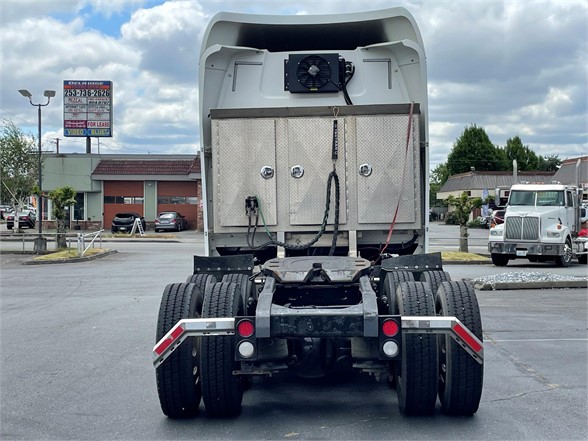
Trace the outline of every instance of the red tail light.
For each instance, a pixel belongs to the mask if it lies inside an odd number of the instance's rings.
[[[242,320],[238,323],[237,328],[237,332],[240,337],[246,338],[250,337],[254,334],[255,328],[253,324],[250,320]]]
[[[382,324],[382,330],[383,334],[387,337],[393,337],[398,334],[399,330],[399,326],[397,322],[393,320],[385,320]]]

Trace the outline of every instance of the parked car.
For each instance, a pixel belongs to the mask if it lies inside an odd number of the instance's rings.
[[[504,220],[505,210],[495,210],[492,214],[491,227],[504,223]]]
[[[144,217],[137,213],[131,212],[127,212],[123,213],[116,213],[112,221],[111,230],[112,233],[122,232],[126,232],[130,233],[132,229],[135,219],[140,219],[142,226],[143,230],[147,229],[146,228],[146,223]]]
[[[0,219],[5,220],[8,215],[14,212],[14,208],[8,205],[0,205]]]
[[[167,230],[182,231],[188,228],[188,222],[182,214],[178,212],[161,212],[155,220],[155,231],[157,232],[160,230]]]
[[[18,213],[18,227],[20,228],[25,227],[30,228],[34,228],[36,224],[36,217],[35,212],[31,211],[23,211]],[[7,222],[6,224],[8,229],[13,229],[15,222],[15,216],[13,212],[6,217]]]

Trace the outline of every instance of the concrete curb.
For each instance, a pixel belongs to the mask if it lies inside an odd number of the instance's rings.
[[[117,249],[112,249],[106,251],[102,253],[96,254],[90,256],[86,256],[70,258],[65,258],[53,260],[38,260],[38,261],[31,259],[32,260],[23,261],[21,265],[34,265],[53,264],[74,263],[81,262],[90,261],[105,257],[112,254],[118,253]]]
[[[168,243],[177,243],[182,242],[176,238],[173,239],[157,238],[104,238],[100,242],[134,242],[147,243],[151,242]],[[26,239],[18,238],[8,237],[10,238],[2,238],[1,241],[4,242],[8,242],[29,243],[34,242],[35,238]],[[51,239],[47,239],[47,242],[55,243],[55,240]]]
[[[502,282],[490,283],[476,282],[474,285],[474,289],[483,291],[496,290],[509,290],[532,289],[555,289],[578,288],[588,288],[588,280],[572,280],[568,281],[553,281],[531,282]]]
[[[443,264],[449,265],[453,264],[462,265],[479,265],[492,264],[492,262],[490,259],[486,260],[451,260],[444,259]]]

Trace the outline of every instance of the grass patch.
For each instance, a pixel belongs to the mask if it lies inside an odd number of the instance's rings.
[[[477,254],[473,253],[457,252],[452,251],[450,252],[442,252],[442,260],[445,261],[490,261],[490,259],[484,256]]]
[[[47,254],[33,258],[33,260],[38,261],[66,260],[79,257],[78,254],[77,249],[69,248],[52,253]],[[100,254],[109,251],[108,249],[96,248],[89,248],[84,254],[85,257]]]

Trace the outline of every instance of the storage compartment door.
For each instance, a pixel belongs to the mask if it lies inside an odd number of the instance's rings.
[[[288,180],[290,207],[290,225],[311,225],[316,226],[322,224],[325,210],[328,177],[333,168],[332,154],[333,134],[333,118],[318,118],[289,118],[288,123]],[[338,144],[339,148],[337,166],[337,172],[340,183],[340,212],[339,223],[343,225],[346,221],[346,191],[344,125],[344,121],[341,117],[338,121]],[[333,179],[331,189],[331,197],[328,223],[333,225],[335,216],[335,183]],[[303,174],[299,176],[292,171],[293,167],[301,167]]]
[[[421,185],[418,179],[419,163],[418,115],[413,116],[410,143],[406,151],[406,140],[409,115],[384,115],[382,116],[356,117],[357,159],[358,224],[391,224],[397,206],[400,202],[396,223],[415,223],[420,216],[416,214],[420,212]]]
[[[248,220],[245,209],[245,201],[248,196],[257,196],[261,204],[266,225],[276,225],[277,221],[276,192],[276,179],[275,175],[276,163],[275,134],[275,123],[273,119],[255,119],[226,119],[213,121],[213,158],[216,173],[213,177],[215,192],[215,223],[223,227],[248,226]],[[265,166],[267,174],[263,177],[261,171]],[[274,171],[270,175],[269,170]]]

